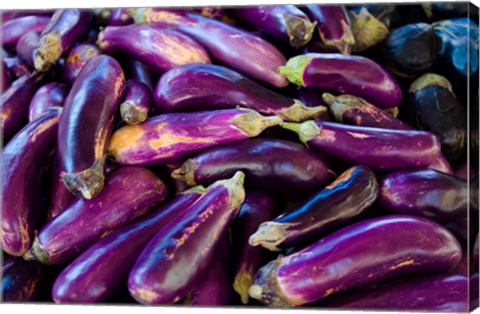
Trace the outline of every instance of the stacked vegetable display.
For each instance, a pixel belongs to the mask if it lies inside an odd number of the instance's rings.
[[[2,302],[107,303],[139,303],[149,305],[235,306],[239,305],[464,312],[478,306],[478,76],[478,9],[465,2],[447,6],[428,5],[304,6],[285,5],[227,8],[155,8],[35,11],[2,11],[1,124],[3,138],[1,188]]]

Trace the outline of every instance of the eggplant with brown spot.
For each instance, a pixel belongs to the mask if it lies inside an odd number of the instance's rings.
[[[68,93],[68,89],[65,83],[61,83],[52,82],[44,85],[37,90],[34,95],[30,103],[29,108],[29,122],[30,122],[38,118],[47,112],[53,107],[62,107],[66,97]]]
[[[120,113],[123,121],[124,121],[128,124],[137,124],[142,122],[146,120],[151,107],[153,102],[153,96],[151,91],[148,86],[141,82],[136,80],[128,80],[126,85],[125,96],[123,101],[120,105]]]
[[[82,69],[89,60],[101,54],[100,49],[96,46],[92,44],[79,44],[70,49],[66,56],[65,61],[62,68],[62,76],[69,84],[73,84]]]

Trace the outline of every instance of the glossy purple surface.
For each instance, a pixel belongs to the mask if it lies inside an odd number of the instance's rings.
[[[25,261],[19,257],[10,257],[6,259],[4,255],[1,274],[2,274],[0,292],[2,298],[2,302],[20,302],[35,301],[35,297],[38,295],[39,285],[43,271],[41,265],[38,263],[30,263]]]
[[[11,255],[21,256],[29,249],[32,243],[35,230],[40,227],[39,196],[40,198],[39,185],[43,170],[49,157],[54,150],[60,114],[60,109],[52,109],[51,111],[26,126],[6,144],[2,151],[1,196],[1,243],[2,249]]]
[[[19,39],[25,34],[32,31],[42,32],[49,22],[50,20],[50,16],[24,16],[26,17],[21,17],[10,20],[2,24],[2,42],[5,47],[15,47]]]
[[[67,189],[61,177],[61,163],[59,157],[58,151],[55,152],[56,158],[54,162],[54,166],[51,180],[50,195],[47,213],[47,219],[49,220],[60,214],[62,212],[77,198],[74,194]]]
[[[7,57],[3,59],[3,65],[9,74],[12,79],[12,81],[15,79],[30,73],[32,69],[28,63],[24,60],[20,58],[17,56],[13,57]]]
[[[125,92],[125,96],[123,101],[120,105],[120,113],[124,121],[130,124],[137,124],[146,120],[151,107],[153,102],[153,96],[151,91],[148,86],[141,82],[136,80],[128,80],[126,86]]]
[[[11,80],[10,76],[7,69],[4,65],[3,62],[3,57],[2,59],[1,71],[0,86],[0,93],[2,93],[10,86]]]
[[[68,89],[66,85],[62,83],[51,82],[44,85],[37,90],[32,98],[29,108],[29,120],[30,122],[36,119],[46,113],[50,108],[55,107],[62,107],[66,97],[68,93]]]
[[[38,43],[40,33],[33,31],[25,34],[19,39],[16,46],[16,50],[17,56],[26,61],[29,65],[34,66],[34,54],[36,47]]]
[[[69,84],[73,84],[82,69],[89,60],[96,56],[102,54],[98,47],[92,44],[78,44],[71,49],[66,56],[64,65],[63,66],[63,77]]]
[[[157,73],[152,70],[151,67],[140,61],[135,59],[130,59],[128,62],[128,66],[130,73],[131,78],[139,81],[145,84],[149,87],[151,92],[153,93],[157,84],[159,78]]]
[[[123,26],[131,24],[134,22],[132,17],[130,16],[128,12],[128,8],[114,8],[111,10],[111,14],[108,21],[108,25],[111,26]]]

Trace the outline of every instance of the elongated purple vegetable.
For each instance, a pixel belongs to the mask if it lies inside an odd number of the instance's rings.
[[[77,198],[74,194],[67,189],[61,177],[61,168],[60,157],[57,149],[56,153],[51,180],[50,194],[47,213],[47,221],[57,216],[66,209],[67,209],[72,202]]]
[[[35,229],[39,227],[40,218],[39,197],[39,186],[42,173],[48,159],[52,155],[57,134],[60,110],[55,108],[23,128],[2,150],[1,196],[1,227],[0,232],[2,249],[12,256],[21,256],[29,249],[32,243]]]
[[[270,253],[262,248],[250,246],[248,242],[248,237],[258,228],[261,223],[271,220],[275,217],[275,205],[272,199],[269,195],[258,192],[248,192],[236,218],[233,223],[232,228],[233,264],[233,273],[234,277],[233,286],[234,290],[239,294],[243,304],[247,304],[249,300],[248,291],[253,282],[254,277],[259,268],[269,261]]]
[[[68,92],[66,85],[62,83],[51,82],[44,85],[37,90],[32,98],[29,108],[29,113],[28,118],[30,122],[38,118],[47,112],[50,108],[55,107],[62,107]]]
[[[422,216],[440,222],[450,222],[467,216],[468,204],[468,182],[453,175],[446,174],[432,169],[420,169],[416,170],[404,170],[390,173],[383,178],[381,184],[380,203],[382,207],[395,214],[405,214]]]
[[[259,5],[250,7],[241,7],[234,9],[234,15],[259,30],[271,36],[281,42],[296,48],[303,46],[309,42],[315,29],[316,23],[311,21],[305,13],[293,5]]]
[[[291,209],[276,218],[261,224],[257,230],[249,238],[250,245],[255,246],[260,245],[272,251],[278,251],[283,248],[294,247],[301,247],[347,224],[361,216],[377,199],[379,194],[379,187],[374,173],[368,168],[364,166],[354,166],[346,171],[332,183],[309,198],[298,206]]]
[[[129,15],[128,10],[127,8],[112,8],[111,13],[108,21],[108,25],[111,26],[123,26],[128,25],[134,23],[134,22],[133,18]]]
[[[62,69],[64,78],[69,84],[73,84],[82,69],[89,60],[101,54],[101,52],[98,47],[92,44],[78,44],[71,49],[66,56],[64,65]]]
[[[110,26],[105,28],[100,34],[97,44],[103,52],[122,52],[147,64],[155,71],[162,73],[181,65],[196,63],[211,63],[209,55],[202,46],[188,36],[174,30],[146,24],[134,24],[125,26]]]
[[[1,96],[0,114],[1,120],[1,129],[3,134],[4,144],[28,123],[28,117],[29,105],[32,98],[45,77],[44,73],[33,72],[35,73],[27,74],[15,80],[5,91]]]
[[[154,95],[155,107],[160,112],[177,112],[232,108],[239,106],[254,109],[261,113],[270,115],[275,114],[289,121],[301,122],[326,111],[326,107],[320,106],[309,108],[297,100],[282,95],[267,89],[239,73],[222,66],[207,64],[191,64],[173,69],[164,74],[158,82]],[[191,93],[193,88],[195,92]]]
[[[255,190],[293,194],[301,194],[310,193],[326,185],[335,179],[336,175],[327,161],[307,148],[300,144],[285,140],[277,139],[254,138],[243,141],[224,144],[207,149],[193,156],[187,160],[177,169],[172,172],[172,178],[183,180],[192,186],[199,184],[211,184],[217,180],[229,178],[237,171],[243,171],[246,176],[246,186]]]
[[[154,235],[172,220],[190,207],[204,192],[203,187],[196,187],[179,195],[144,218],[115,231],[101,239],[85,251],[68,266],[62,272],[56,279],[52,292],[53,298],[56,303],[68,303],[77,302],[86,303],[103,302],[120,290],[122,285],[126,285],[128,274],[136,259]]]
[[[153,71],[149,66],[142,62],[136,59],[129,59],[128,62],[128,67],[130,74],[131,78],[139,81],[143,83],[148,86],[151,92],[153,93],[157,84],[158,80],[158,74]]]
[[[125,126],[119,129],[112,135],[108,148],[109,154],[114,157],[116,162],[123,165],[151,165],[179,159],[202,149],[225,143],[241,140],[256,136],[269,127],[277,125],[281,122],[281,118],[275,116],[265,117],[250,109],[226,109],[189,113],[172,113],[151,117],[141,124]]]
[[[437,137],[428,132],[420,131],[395,130],[345,125],[332,122],[307,121],[300,124],[283,122],[281,126],[297,133],[301,141],[313,149],[324,154],[328,157],[338,158],[351,163],[364,165],[374,170],[384,171],[414,167],[428,167],[437,160],[441,153],[441,145]]]
[[[131,124],[137,124],[146,120],[148,116],[149,111],[152,105],[153,99],[152,93],[148,86],[141,82],[136,80],[128,80],[126,87],[124,101],[120,105],[120,113],[122,118],[126,123]]]
[[[159,24],[177,29],[192,37],[196,41],[206,48],[211,57],[219,63],[242,73],[250,77],[264,82],[279,88],[285,87],[288,83],[286,79],[277,72],[277,68],[285,63],[285,58],[278,49],[266,41],[252,34],[237,27],[212,19],[207,18],[200,15],[189,13],[181,13],[158,8],[143,8],[134,10],[134,18],[137,23],[150,23]]]
[[[317,26],[320,36],[322,44],[324,45],[326,49],[345,54],[350,54],[355,43],[355,39],[352,32],[348,15],[343,5],[325,5],[307,4],[306,7],[312,19],[317,22]]]
[[[29,64],[24,60],[17,56],[15,57],[7,57],[3,59],[3,65],[9,74],[12,79],[15,79],[23,76],[30,73],[32,70]]]
[[[5,22],[2,26],[2,40],[3,46],[8,47],[14,48],[21,37],[25,34],[32,31],[37,32],[42,32],[50,21],[50,16],[26,16],[13,19]]]
[[[243,185],[244,173],[238,172],[232,179],[218,181],[209,187],[205,193],[186,211],[171,221],[155,235],[142,252],[129,274],[128,287],[131,295],[139,302],[145,304],[166,304],[178,302],[191,290],[208,268],[214,257],[221,239],[226,235],[226,231],[237,214],[240,206],[245,196]]]
[[[145,215],[161,204],[167,196],[168,191],[164,183],[149,170],[139,167],[122,167],[110,173],[105,183],[105,187],[99,195],[90,201],[79,197],[67,209],[44,225],[37,234],[31,249],[23,256],[27,260],[36,260],[45,264],[59,264],[70,261],[94,243],[104,236],[134,220]]]
[[[286,76],[289,81],[299,86],[317,88],[339,93],[343,93],[361,97],[382,109],[388,109],[399,105],[402,99],[402,92],[399,86],[390,74],[379,65],[373,61],[365,57],[359,56],[353,56],[331,53],[309,53],[290,58],[285,66],[279,67],[279,73]]]
[[[21,258],[17,257],[10,257],[2,256],[2,275],[0,293],[2,302],[17,302],[34,301],[39,291],[39,285],[43,271],[41,264],[35,262],[31,263],[25,261]]]
[[[459,264],[462,257],[461,247],[456,239],[448,230],[434,222],[423,218],[404,215],[392,215],[365,220],[351,225],[331,234],[306,248],[287,256],[282,256],[266,265],[257,273],[254,284],[249,291],[250,296],[268,305],[281,307],[298,306],[318,301],[335,293],[376,284],[385,281],[413,275],[449,271]]]
[[[47,26],[45,28],[42,33],[35,53],[35,57],[34,61],[36,70],[41,71],[46,71],[70,48],[87,33],[90,23],[94,16],[93,11],[89,10],[71,9],[59,9],[56,10]]]
[[[61,176],[67,188],[74,194],[88,199],[92,198],[100,192],[103,187],[104,175],[104,159],[105,149],[113,127],[114,116],[122,99],[126,83],[124,74],[118,62],[110,56],[100,55],[93,58],[84,66],[66,98],[62,115],[59,126],[58,147],[62,172]]]
[[[25,34],[18,40],[16,47],[16,52],[19,57],[27,62],[30,66],[34,66],[34,53],[39,40],[40,33],[33,31]]]

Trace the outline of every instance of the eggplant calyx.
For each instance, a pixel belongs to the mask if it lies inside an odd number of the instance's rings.
[[[278,245],[282,243],[289,235],[288,228],[295,225],[294,223],[281,223],[273,221],[269,221],[262,223],[256,232],[250,236],[249,241],[250,246],[256,246],[260,245],[265,248],[271,251],[280,251]]]
[[[236,128],[242,131],[246,135],[250,137],[254,137],[258,135],[266,129],[270,127],[275,126],[279,124],[283,121],[280,117],[276,116],[263,116],[254,110],[250,109],[243,109],[247,112],[239,115],[231,120]]]
[[[245,193],[244,184],[245,174],[241,171],[237,171],[232,178],[225,180],[220,180],[210,186],[212,188],[219,185],[223,186],[227,189],[230,200],[230,204],[229,208],[238,210],[241,205],[244,201],[245,197]]]
[[[343,34],[340,38],[334,39],[326,39],[321,32],[320,34],[321,40],[327,49],[333,49],[339,52],[344,55],[350,55],[355,44],[355,38],[352,32],[351,28],[345,21],[341,21],[343,30]]]
[[[70,173],[62,172],[61,177],[64,184],[67,189],[78,197],[82,197],[88,200],[91,199],[97,195],[103,190],[105,178],[104,174],[104,170],[105,158],[103,157],[94,162],[94,164],[89,168],[85,170],[78,172],[74,173]]]
[[[38,48],[34,51],[34,68],[38,71],[43,72],[49,70],[52,65],[58,60],[61,55],[62,50],[61,43],[61,36],[58,31],[54,31],[43,36],[39,40],[39,44]]]
[[[206,188],[202,185],[196,185],[180,193],[183,194],[188,194],[193,193],[204,194],[206,192]]]
[[[388,37],[389,31],[388,27],[383,23],[372,15],[366,8],[363,7],[357,15],[354,11],[350,14],[351,20],[351,28],[355,39],[355,43],[353,47],[353,51],[358,52],[365,50],[378,44],[384,40]]]
[[[433,73],[426,73],[415,80],[411,85],[409,89],[409,93],[414,93],[426,87],[431,86],[439,86],[447,89],[451,92],[453,93],[452,86],[451,84],[446,77]]]
[[[120,113],[123,121],[124,121],[128,124],[133,125],[138,124],[146,120],[148,116],[148,113],[144,111],[139,109],[133,102],[129,101],[124,101],[120,106]]]
[[[307,55],[301,55],[292,58],[288,60],[285,66],[280,66],[278,69],[278,73],[285,76],[291,83],[301,86],[305,87],[305,83],[303,79],[303,74],[305,69],[312,59],[312,57]]]
[[[317,22],[311,22],[293,15],[287,15],[285,20],[286,28],[289,39],[290,44],[293,48],[297,48],[301,47],[305,45],[312,39],[313,33],[316,27]]]
[[[46,265],[50,265],[49,258],[48,250],[47,250],[40,245],[37,237],[35,237],[31,249],[25,253],[24,252],[23,259],[26,261],[36,261]]]
[[[248,293],[249,289],[252,285],[254,277],[252,273],[247,271],[246,269],[242,268],[235,277],[233,285],[233,288],[240,296],[241,301],[243,304],[247,304],[249,300],[249,295]]]
[[[191,186],[195,186],[197,185],[194,179],[194,173],[196,165],[196,161],[193,159],[189,159],[183,163],[180,168],[178,168],[173,171],[172,170],[171,177],[174,179],[181,180],[185,182],[189,185]]]
[[[301,142],[306,143],[314,138],[320,133],[320,129],[315,123],[313,120],[309,120],[302,123],[296,123],[284,122],[280,124],[281,127],[292,131],[297,133]]]
[[[314,117],[327,111],[328,109],[324,106],[308,107],[298,100],[295,99],[293,105],[287,108],[281,110],[277,113],[288,121],[297,122],[302,122],[308,119],[314,118]]]

